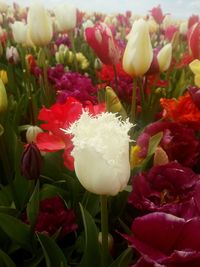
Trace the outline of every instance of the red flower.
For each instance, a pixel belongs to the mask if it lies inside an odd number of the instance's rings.
[[[173,38],[175,33],[178,32],[178,27],[173,25],[170,26],[166,28],[164,33],[165,39],[170,40],[168,41],[172,41]]]
[[[68,234],[76,230],[77,229],[77,225],[75,222],[75,216],[74,211],[67,208],[62,200],[57,196],[56,196],[49,199],[42,200],[40,203],[40,207],[38,216],[37,221],[35,227],[35,231],[45,233],[50,236],[51,236],[55,233],[60,229],[60,232],[59,237],[64,237]],[[25,223],[29,223],[27,218],[27,214],[23,214],[22,219]]]
[[[74,170],[74,160],[70,153],[72,152],[73,146],[71,140],[71,136],[65,133],[62,129],[66,129],[75,121],[79,118],[82,113],[83,109],[87,110],[92,114],[96,114],[105,111],[105,104],[94,105],[94,107],[89,101],[85,107],[78,101],[74,98],[68,97],[64,104],[55,104],[48,109],[48,108],[43,107],[40,112],[38,118],[40,120],[46,121],[46,123],[42,124],[41,128],[48,131],[48,132],[39,133],[37,136],[37,145],[40,150],[48,152],[52,152],[64,149],[64,154],[63,154],[65,166],[71,170]]]
[[[178,100],[174,99],[170,99],[162,98],[160,100],[161,105],[164,109],[163,113],[163,117],[167,119],[173,120],[174,122],[178,122],[186,124],[194,128],[195,129],[199,129],[200,127],[200,111],[193,101],[192,96],[188,93],[184,94],[186,95],[180,96]]]
[[[159,4],[158,6],[151,9],[150,12],[154,19],[158,24],[161,24],[163,21],[165,17],[165,14],[164,16],[161,8]]]
[[[190,16],[190,17],[188,21],[188,29],[189,29],[195,24],[199,22],[199,16],[197,15],[194,15]]]
[[[103,63],[109,65],[114,65],[118,63],[120,58],[120,54],[118,49],[116,45],[115,44],[111,30],[105,23],[99,22],[101,23],[97,23],[94,27],[90,27],[86,28],[85,32],[85,36],[86,40],[88,43],[92,48]]]
[[[194,59],[200,59],[200,22],[199,22],[191,28],[190,29],[188,33],[188,44]]]

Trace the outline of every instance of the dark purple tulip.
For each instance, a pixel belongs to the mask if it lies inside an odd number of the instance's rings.
[[[193,101],[198,108],[200,109],[200,89],[198,87],[192,86],[194,87],[190,86],[188,89],[189,92],[191,96]]]
[[[194,218],[190,220],[184,220],[173,215],[161,212],[156,212],[135,219],[132,224],[132,228],[133,236],[124,235],[134,249],[135,248],[140,254],[141,258],[131,267],[153,267],[157,266],[162,267],[200,267],[200,218]]]
[[[161,121],[157,121],[147,126],[137,140],[137,145],[141,148],[140,157],[145,159],[147,152],[150,138],[154,135],[160,132],[163,132],[163,137],[161,140],[160,144],[159,144],[166,153],[170,161],[177,161],[181,164],[188,167],[193,167],[197,162],[200,155],[200,143],[193,129],[177,123],[171,122]]]
[[[33,143],[29,144],[28,144],[22,154],[21,161],[21,171],[22,175],[26,177],[27,179],[32,180],[38,179],[40,175],[42,166],[42,158],[39,150],[35,144]]]
[[[132,205],[138,209],[145,211],[160,211],[165,212],[187,219],[200,215],[200,204],[198,204],[200,197],[200,175],[195,173],[189,168],[181,166],[178,162],[170,162],[169,164],[152,167],[148,172],[139,173],[132,178],[132,191],[129,197],[129,201]]]

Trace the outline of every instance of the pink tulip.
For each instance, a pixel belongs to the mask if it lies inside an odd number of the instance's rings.
[[[197,23],[197,24],[192,27],[189,31],[188,36],[189,48],[193,57],[195,58],[193,59],[200,59],[200,22]]]
[[[118,49],[116,45],[115,44],[111,30],[105,23],[98,23],[93,27],[89,27],[85,29],[85,36],[86,40],[88,43],[92,48],[103,63],[107,65],[114,65],[118,63],[120,58],[120,54]]]

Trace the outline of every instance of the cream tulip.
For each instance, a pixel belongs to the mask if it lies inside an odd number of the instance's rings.
[[[151,64],[153,57],[153,52],[149,33],[149,29],[148,24],[145,20],[141,19],[137,20],[133,24],[131,31],[128,36],[128,41],[123,57],[123,68],[129,75],[134,76],[140,76],[145,74],[148,70]]]
[[[6,2],[7,1],[1,0],[0,1],[0,12],[2,13],[6,12],[9,6]]]
[[[42,132],[44,131],[40,128],[41,127],[31,125],[27,130],[26,133],[26,137],[27,143],[37,142],[36,141],[37,135]]]
[[[72,134],[72,140],[74,147],[72,154],[74,158],[75,172],[81,184],[90,192],[101,195],[116,195],[126,187],[130,176],[129,149],[129,143],[130,141],[128,133],[132,125],[128,121],[122,122],[115,114],[106,112],[92,117],[86,112],[84,112],[78,121],[71,125],[70,129],[65,132]]]
[[[73,5],[66,3],[62,5],[56,7],[54,11],[56,18],[59,31],[64,32],[64,31],[68,31],[74,29],[76,25],[77,16],[77,12],[76,7],[73,6]]]
[[[27,24],[26,26],[23,22],[19,21],[15,21],[14,24],[11,25],[13,36],[14,39],[16,43],[21,44],[25,44],[27,40]]]
[[[51,40],[53,35],[53,31],[52,22],[50,16],[43,6],[39,1],[35,1],[29,9],[27,21],[28,21],[28,34],[33,44],[37,46],[43,46],[48,44]]]
[[[171,63],[172,55],[172,46],[170,42],[169,44],[165,45],[159,52],[157,56],[158,63],[160,72],[162,72],[166,71],[169,67]]]

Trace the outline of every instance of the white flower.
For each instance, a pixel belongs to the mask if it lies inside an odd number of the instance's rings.
[[[27,37],[27,24],[26,26],[23,22],[19,21],[15,21],[11,26],[12,29],[13,37],[16,43],[22,44],[26,43]]]
[[[41,128],[37,126],[31,126],[27,129],[26,134],[26,139],[28,143],[36,142],[36,140],[38,133],[39,133],[43,132]]]
[[[128,134],[132,124],[127,121],[123,123],[114,113],[103,113],[94,117],[90,116],[87,112],[83,112],[79,120],[72,124],[69,130],[65,131],[73,135],[72,141],[74,146],[72,153],[75,161],[75,171],[80,183],[89,191],[101,195],[115,195],[126,187],[128,181],[130,176],[129,149],[129,144],[130,140]]]

